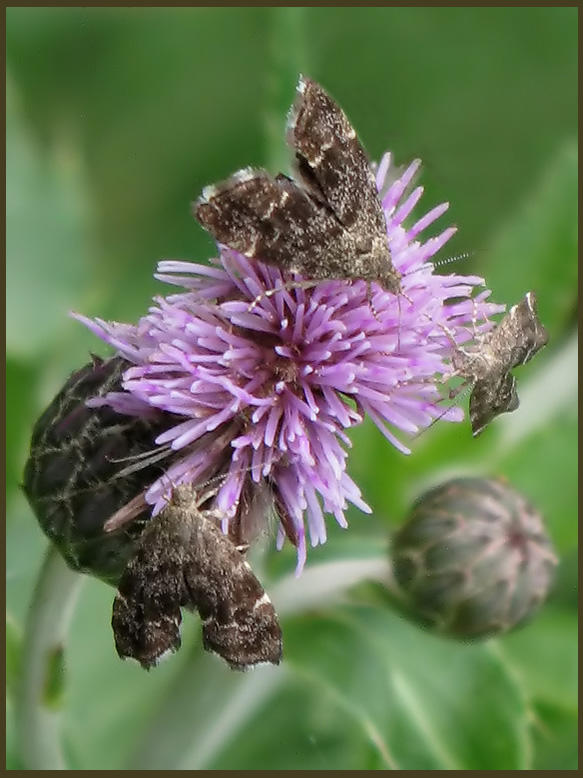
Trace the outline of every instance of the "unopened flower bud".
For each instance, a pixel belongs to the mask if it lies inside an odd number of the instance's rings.
[[[33,431],[29,458],[25,468],[23,488],[43,531],[57,546],[70,567],[115,583],[126,565],[151,509],[145,502],[132,521],[118,531],[107,534],[102,529],[108,518],[143,492],[162,473],[160,465],[140,458],[144,453],[156,448],[154,443],[161,414],[148,409],[146,417],[117,414],[110,406],[88,407],[86,401],[116,389],[121,391],[121,376],[129,363],[118,357],[104,361],[96,357],[92,361],[73,373],[36,423]]]
[[[499,479],[461,478],[452,480],[429,491],[416,502],[408,519],[395,535],[392,550],[395,577],[405,596],[410,613],[424,623],[447,635],[461,639],[485,637],[512,629],[530,617],[547,596],[557,561],[541,516],[523,496]]]

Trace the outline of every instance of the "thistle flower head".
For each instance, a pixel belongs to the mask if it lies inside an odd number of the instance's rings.
[[[326,281],[309,288],[289,282],[302,280],[220,246],[219,257],[210,266],[167,260],[158,265],[157,279],[183,288],[179,293],[158,298],[136,326],[77,317],[133,365],[123,374],[123,390],[92,401],[130,415],[140,415],[152,407],[167,412],[167,429],[156,437],[155,445],[171,447],[175,452],[165,476],[154,481],[144,495],[156,515],[165,505],[170,484],[199,483],[217,474],[226,475],[214,502],[224,516],[223,531],[236,529],[240,541],[250,540],[258,515],[273,503],[279,518],[278,546],[288,537],[298,550],[298,571],[306,558],[306,531],[313,546],[326,540],[324,513],[332,513],[343,528],[348,501],[368,512],[359,490],[346,471],[348,430],[368,415],[395,447],[408,454],[401,436],[417,434],[441,414],[439,381],[447,371],[454,341],[460,344],[476,335],[475,321],[488,328],[487,318],[504,308],[487,302],[488,290],[472,295],[483,279],[471,276],[439,275],[429,261],[456,231],[452,226],[422,242],[420,234],[447,210],[447,203],[436,207],[408,227],[404,225],[422,194],[420,186],[404,196],[420,162],[413,162],[401,176],[393,172],[388,154],[377,168],[377,183],[386,218],[389,244],[394,265],[402,275],[403,295],[396,296],[364,281]],[[464,414],[456,408],[447,419],[460,421]]]

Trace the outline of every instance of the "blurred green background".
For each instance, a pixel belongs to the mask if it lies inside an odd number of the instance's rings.
[[[293,579],[294,553],[266,553],[262,578],[283,615],[286,662],[281,666],[237,675],[200,649],[197,619],[186,617],[182,650],[150,674],[116,657],[109,624],[113,591],[94,579],[84,582],[65,650],[64,684],[56,711],[66,765],[75,769],[162,768],[576,769],[576,553],[577,9],[533,8],[309,8],[7,9],[7,422],[7,520],[8,756],[11,769],[27,764],[17,745],[15,713],[26,611],[47,543],[18,488],[33,423],[72,370],[85,362],[89,351],[107,350],[67,315],[68,310],[133,322],[163,288],[151,276],[159,258],[205,259],[213,254],[212,242],[190,216],[190,203],[204,186],[248,165],[286,166],[283,125],[300,70],[321,82],[344,107],[373,159],[391,148],[399,164],[422,157],[425,192],[417,214],[446,199],[452,204],[439,229],[452,222],[460,227],[445,256],[473,250],[473,258],[455,270],[485,276],[496,300],[510,305],[534,288],[551,344],[518,374],[521,409],[495,421],[479,439],[472,441],[468,425],[437,425],[413,443],[411,457],[400,456],[368,422],[356,430],[348,468],[375,512],[370,518],[352,510],[348,533],[330,525],[330,543],[311,551],[303,578]],[[402,620],[361,586],[348,586],[383,556],[388,530],[402,521],[413,498],[428,485],[464,473],[503,475],[542,509],[561,559],[556,589],[538,617],[521,631],[484,644],[467,646],[436,638]]]

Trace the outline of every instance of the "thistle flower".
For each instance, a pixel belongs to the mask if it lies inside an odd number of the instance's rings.
[[[287,536],[298,551],[298,573],[306,559],[305,515],[311,545],[326,542],[325,512],[332,513],[341,526],[347,527],[345,512],[348,501],[368,513],[370,509],[346,471],[348,431],[368,414],[389,441],[403,453],[409,453],[400,435],[416,435],[441,415],[439,382],[447,372],[453,347],[489,328],[488,316],[501,312],[504,307],[486,302],[489,290],[473,293],[484,281],[476,276],[439,275],[429,261],[456,231],[452,226],[421,243],[419,235],[447,210],[448,204],[437,206],[407,228],[404,223],[422,195],[421,186],[404,196],[420,163],[415,161],[400,175],[393,171],[388,153],[377,168],[377,185],[385,213],[392,260],[402,277],[403,297],[364,282],[326,281],[307,289],[300,276],[287,274],[221,246],[212,266],[176,261],[160,261],[156,278],[186,291],[158,299],[136,326],[76,316],[132,365],[124,373],[121,390],[90,401],[96,406],[108,405],[119,413],[139,416],[155,407],[167,414],[167,429],[154,440],[157,446],[170,446],[176,454],[163,477],[156,479],[143,495],[156,515],[165,505],[170,484],[199,483],[220,473],[226,477],[215,498],[215,507],[224,514],[223,528],[245,543],[251,540],[270,503],[279,517],[278,548]],[[448,414],[448,420],[462,420],[463,412],[457,408]]]

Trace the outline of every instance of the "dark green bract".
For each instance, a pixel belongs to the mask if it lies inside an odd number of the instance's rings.
[[[121,470],[133,461],[139,463],[141,455],[153,448],[156,435],[158,415],[152,414],[151,418],[123,416],[106,407],[89,408],[84,401],[121,387],[121,376],[128,363],[118,357],[104,361],[94,356],[93,361],[73,373],[34,426],[29,458],[25,468],[23,489],[44,532],[58,548],[70,568],[116,584],[131,554],[150,512],[148,506],[127,526],[109,534],[103,532],[103,525],[114,513],[143,491],[160,474],[160,465],[146,461],[126,474]]]
[[[407,597],[407,605],[413,615],[443,633],[461,639],[481,638],[512,629],[530,617],[547,596],[557,561],[540,514],[517,492],[504,482],[492,479],[465,478],[452,480],[425,493],[415,504],[407,521],[394,538],[392,551],[395,577]]]

